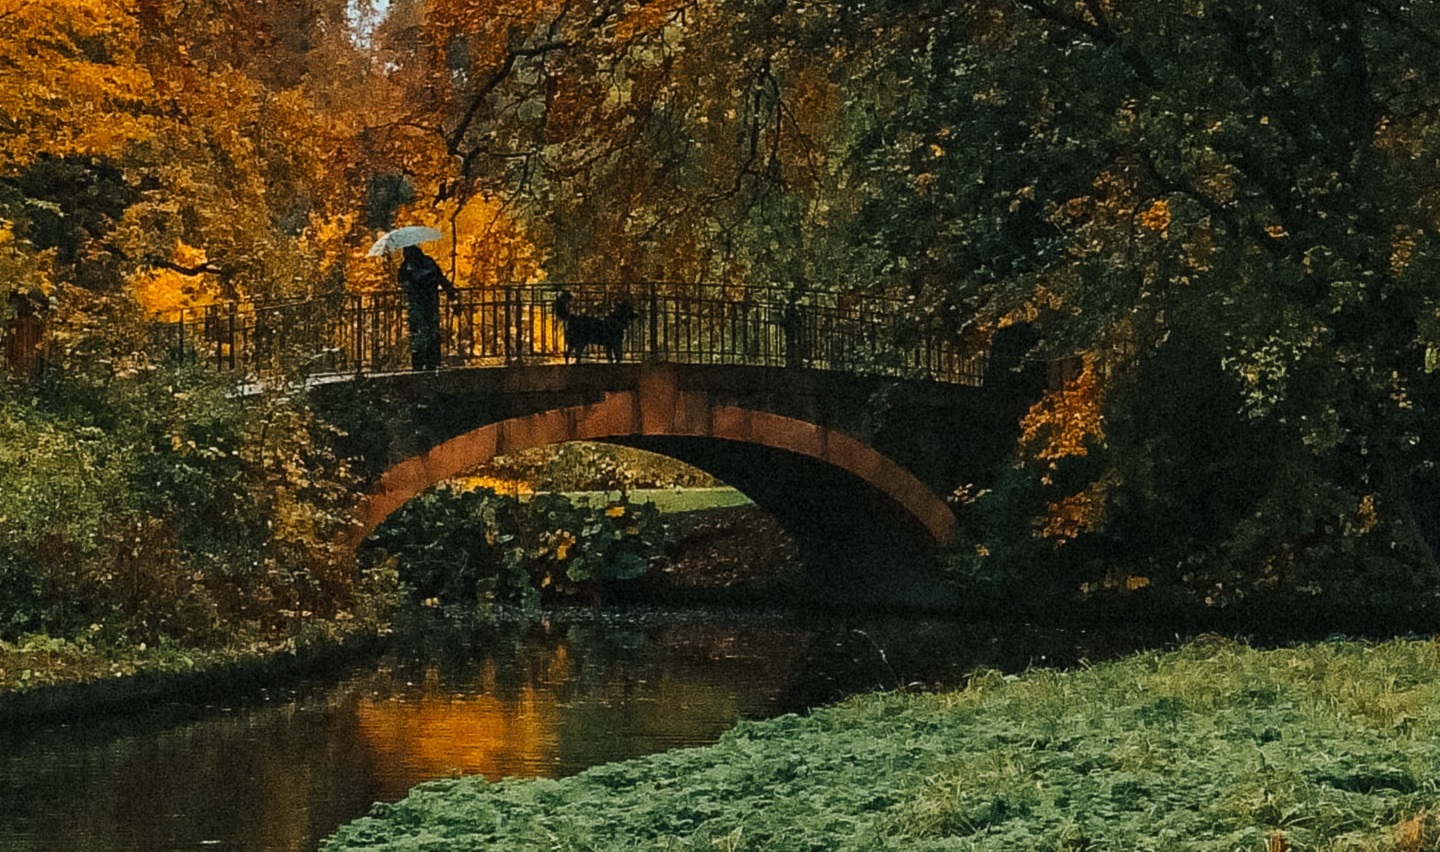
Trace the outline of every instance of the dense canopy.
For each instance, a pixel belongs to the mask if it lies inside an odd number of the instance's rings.
[[[1437,563],[1434,379],[1440,344],[1434,277],[1440,264],[1440,9],[1433,0],[1070,0],[393,0],[382,10],[362,0],[254,0],[198,4],[175,0],[0,0],[0,295],[46,300],[55,388],[10,384],[0,427],[34,442],[95,427],[108,403],[75,404],[77,385],[105,395],[135,381],[146,316],[218,300],[297,298],[390,286],[389,269],[362,256],[378,232],[398,224],[430,224],[445,231],[443,266],[462,287],[550,279],[709,281],[898,296],[979,350],[999,327],[1026,322],[1038,333],[1031,358],[1070,366],[1025,420],[1014,459],[987,484],[954,483],[968,540],[952,560],[958,575],[1015,591],[1169,590],[1218,606],[1268,592],[1352,601],[1355,590],[1413,603],[1434,593]],[[0,473],[0,547],[36,546],[14,519],[41,515]],[[142,490],[138,444],[114,453],[115,488]],[[128,498],[138,518],[172,497]]]

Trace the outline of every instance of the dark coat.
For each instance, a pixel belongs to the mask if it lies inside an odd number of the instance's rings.
[[[398,273],[398,281],[406,295],[408,307],[408,322],[411,340],[412,368],[417,369],[435,369],[440,363],[439,291],[443,289],[454,298],[459,295],[436,261],[415,246],[404,248],[404,259]]]

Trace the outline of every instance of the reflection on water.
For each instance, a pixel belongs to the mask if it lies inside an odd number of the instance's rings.
[[[559,777],[601,763],[713,740],[737,720],[802,710],[855,692],[909,685],[953,685],[977,667],[1014,668],[1112,655],[1138,645],[1134,637],[1088,637],[1010,626],[998,630],[932,620],[749,614],[631,612],[623,615],[577,612],[517,625],[458,625],[431,621],[405,633],[384,656],[346,674],[227,707],[166,706],[102,723],[0,732],[0,849],[46,852],[208,849],[296,852],[312,849],[340,824],[364,814],[374,801],[395,801],[419,781],[458,774]]]

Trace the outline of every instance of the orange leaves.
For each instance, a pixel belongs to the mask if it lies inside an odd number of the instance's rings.
[[[1043,518],[1040,530],[1040,536],[1060,544],[1078,537],[1082,532],[1102,526],[1105,518],[1105,499],[1106,483],[1102,480],[1090,484],[1084,490],[1051,503],[1047,507],[1047,515]]]
[[[431,225],[441,230],[442,239],[426,249],[436,257],[457,286],[466,287],[537,281],[543,275],[539,250],[526,234],[523,224],[512,216],[502,200],[482,195],[460,201],[453,198],[438,205],[411,208],[400,213],[404,221]]]
[[[1163,198],[1155,201],[1145,210],[1139,214],[1139,222],[1141,226],[1149,230],[1158,232],[1163,236],[1167,234],[1171,219],[1171,214],[1168,203]]]
[[[1022,432],[1019,443],[1022,457],[1042,462],[1045,472],[1041,477],[1042,485],[1050,486],[1061,459],[1086,456],[1091,447],[1104,441],[1103,421],[1095,358],[1085,355],[1079,373],[1046,394],[1021,420]],[[1048,503],[1045,515],[1038,521],[1037,534],[1060,545],[1085,531],[1103,526],[1105,518],[1105,496],[1111,483],[1103,478],[1091,483],[1080,491]]]
[[[1127,574],[1118,574],[1107,572],[1104,577],[1095,581],[1080,583],[1080,591],[1086,595],[1115,591],[1134,592],[1150,586],[1151,582],[1150,577]]]
[[[1389,265],[1392,276],[1398,278],[1402,276],[1409,267],[1413,258],[1417,244],[1417,231],[1413,229],[1398,229],[1392,238]]]
[[[1347,534],[1365,535],[1370,533],[1381,523],[1376,507],[1375,494],[1365,494],[1360,499],[1352,517],[1346,519],[1345,524]]]
[[[654,0],[653,2],[638,4],[632,7],[620,18],[615,27],[615,37],[618,42],[629,42],[637,37],[657,32],[673,22],[683,9],[691,5],[690,0]]]
[[[1104,441],[1103,421],[1094,357],[1086,354],[1080,373],[1057,390],[1052,390],[1029,410],[1021,422],[1022,431],[1020,442],[1022,453],[1032,458],[1047,462],[1053,470],[1056,461],[1066,457],[1087,455],[1089,444]]]
[[[10,167],[27,165],[41,153],[113,156],[131,142],[151,136],[150,119],[132,108],[154,88],[149,73],[134,64],[133,46],[138,40],[135,26],[122,3],[103,0],[57,0],[41,3],[9,3],[0,32],[0,117],[22,132],[0,134],[0,159]]]
[[[151,268],[136,273],[131,280],[136,299],[148,315],[160,315],[163,319],[174,319],[179,311],[214,303],[218,294],[218,287],[213,275],[188,275],[168,268]],[[204,250],[182,243],[178,243],[169,261],[176,266],[195,270],[208,262]]]
[[[1393,829],[1394,842],[1397,852],[1421,852],[1428,849],[1433,849],[1436,840],[1440,838],[1440,822],[1433,811],[1421,811],[1398,823]]]
[[[481,287],[501,284],[535,282],[544,277],[541,251],[528,235],[522,222],[516,218],[501,200],[482,195],[461,201],[453,198],[438,204],[416,204],[402,207],[397,216],[397,224],[431,226],[443,232],[440,239],[421,247],[435,259],[457,287]],[[351,290],[360,292],[395,288],[396,264],[381,258],[366,257],[365,252],[378,233],[371,233],[361,242],[354,241],[350,229],[354,218],[346,217],[312,228],[312,240],[330,256],[344,257],[348,268],[347,280]]]
[[[1136,207],[1139,188],[1136,178],[1125,168],[1103,170],[1094,180],[1093,185],[1098,201],[1096,208],[1097,212],[1109,213],[1109,218],[1117,219],[1131,215]]]
[[[1088,195],[1083,195],[1067,199],[1064,204],[1058,206],[1051,216],[1053,222],[1058,226],[1067,228],[1081,226],[1093,216],[1095,211],[1095,197]]]
[[[562,22],[567,4],[560,0],[446,0],[421,4],[391,4],[389,18],[381,29],[389,31],[392,40],[422,37],[434,55],[429,73],[436,77],[447,78],[457,65],[466,64],[477,69],[487,69],[503,63],[514,39],[523,33],[547,30],[552,23]],[[448,88],[449,79],[442,81]]]
[[[149,310],[166,312],[210,301],[217,284],[213,277],[160,268],[199,269],[207,258],[227,270],[227,295],[302,288],[296,283],[314,272],[305,262],[300,234],[308,220],[359,207],[344,170],[353,169],[353,121],[317,106],[311,88],[295,84],[305,72],[302,49],[275,37],[289,21],[279,3],[232,4],[196,12],[201,5],[162,0],[54,0],[23,2],[0,0],[0,127],[0,161],[11,174],[29,169],[43,157],[104,160],[126,189],[123,217],[108,211],[113,227],[86,230],[84,250],[126,260],[99,274],[133,286],[136,299]],[[339,34],[304,46],[336,58]],[[326,80],[343,75],[342,56],[325,65]]]

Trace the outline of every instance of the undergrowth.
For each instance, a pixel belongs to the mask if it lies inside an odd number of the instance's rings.
[[[1038,670],[1016,677],[981,671],[965,690],[943,694],[875,694],[801,717],[740,724],[712,747],[671,752],[599,767],[564,780],[447,780],[420,785],[408,798],[341,829],[324,849],[432,849],[909,850],[1322,850],[1326,852],[1418,852],[1440,848],[1440,663],[1433,641],[1335,642],[1264,652],[1228,640],[1203,638],[1174,651],[1149,653],[1069,672]]]

